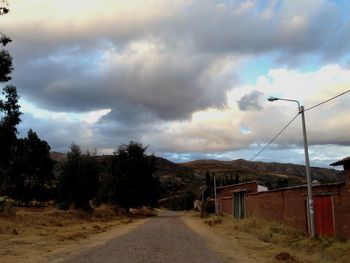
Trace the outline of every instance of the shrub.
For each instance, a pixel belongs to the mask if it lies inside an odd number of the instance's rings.
[[[210,200],[208,201],[206,201],[202,203],[201,212],[201,218],[206,217],[210,214],[216,213],[215,212],[215,202]]]
[[[0,215],[4,216],[5,217],[14,217],[16,214],[15,208],[13,206],[13,200],[12,200],[7,197],[0,197]]]
[[[220,224],[224,221],[223,220],[221,216],[212,216],[214,217],[210,217],[205,220],[205,223],[209,225],[210,226],[214,226],[218,224]]]

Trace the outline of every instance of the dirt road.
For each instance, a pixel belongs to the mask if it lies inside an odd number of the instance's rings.
[[[68,258],[60,262],[69,263],[95,263],[99,262],[110,263],[114,262],[123,263],[173,263],[178,262],[197,263],[223,263],[215,252],[210,251],[205,242],[196,234],[186,226],[180,218],[180,214],[173,212],[162,212],[159,217],[152,218],[137,228],[125,235],[111,240],[104,245],[93,248],[85,251],[81,251],[78,255]]]

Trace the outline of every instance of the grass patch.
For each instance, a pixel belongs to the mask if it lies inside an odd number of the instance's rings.
[[[279,246],[281,249],[286,248],[291,249],[297,252],[301,252],[314,257],[316,262],[339,262],[344,263],[349,261],[350,242],[333,238],[327,238],[323,237],[314,239],[309,238],[307,234],[297,229],[288,226],[257,218],[251,218],[239,220],[225,217],[220,223],[223,231],[225,231],[226,235],[234,235],[235,231],[247,233],[264,242]],[[289,258],[282,262],[299,262],[294,258],[284,251],[280,251],[276,256],[275,260],[286,258]],[[216,217],[212,217],[203,221],[210,226],[217,226],[214,222]]]
[[[132,223],[136,220],[125,216],[120,216],[120,210],[113,207],[103,205],[89,212],[85,212],[80,210],[74,210],[62,211],[52,207],[40,208],[33,207],[29,208],[16,208],[15,216],[0,216],[0,245],[1,249],[0,258],[0,262],[6,263],[19,262],[23,262],[24,259],[34,257],[74,244],[78,241],[86,239],[100,233],[105,232],[113,228]]]

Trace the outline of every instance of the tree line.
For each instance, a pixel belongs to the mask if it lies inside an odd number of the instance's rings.
[[[50,145],[39,137],[36,132],[30,129],[25,138],[17,138],[18,132],[17,127],[20,122],[22,113],[18,101],[19,97],[15,86],[7,84],[11,79],[11,74],[13,70],[12,58],[5,46],[12,40],[0,31],[0,82],[3,86],[0,98],[0,196],[6,196],[14,200],[20,205],[27,205],[34,201],[39,204],[53,199],[60,208],[65,209],[72,207],[86,209],[90,209],[91,202],[117,204],[128,210],[132,207],[138,207],[143,205],[154,206],[157,200],[158,194],[157,188],[159,183],[158,179],[153,175],[155,171],[154,156],[146,154],[147,148],[140,143],[131,141],[127,144],[120,145],[111,157],[100,161],[89,153],[83,154],[78,145],[72,144],[67,155],[67,160],[56,175],[53,171],[55,162],[50,158]],[[6,1],[0,0],[0,16],[7,14],[9,10]]]

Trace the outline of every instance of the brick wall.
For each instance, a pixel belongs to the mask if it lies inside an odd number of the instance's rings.
[[[257,182],[244,183],[217,188],[218,199],[220,210],[224,214],[232,216],[232,196],[233,192],[243,190],[249,191],[245,195],[245,209],[247,217],[255,216],[289,225],[307,232],[308,231],[306,199],[307,199],[307,186],[302,186],[292,187],[264,192],[257,192]],[[345,238],[350,239],[350,166],[345,169],[346,180],[345,184],[329,184],[313,186],[313,196],[332,196],[334,216],[335,235]]]
[[[257,193],[246,194],[246,213],[247,217],[255,216],[274,221],[286,224],[304,231],[308,230],[306,205],[307,191],[307,186],[298,186],[300,187],[295,187],[280,189],[272,191]],[[350,221],[348,217],[350,214],[350,204],[346,203],[340,211],[340,207],[335,205],[341,196],[341,189],[345,189],[341,185],[338,184],[334,185],[325,185],[313,186],[313,196],[322,195],[331,195],[337,200],[334,204],[334,210],[336,226],[341,222],[336,220],[341,217],[343,221],[348,220],[349,225]],[[338,232],[343,236],[350,237],[342,230]],[[348,214],[344,216],[340,213]],[[349,200],[350,196],[346,199]]]
[[[233,213],[232,208],[233,210],[232,203],[232,195],[234,191],[256,192],[257,192],[258,185],[257,181],[250,181],[252,182],[242,183],[231,185],[220,187],[217,188],[217,197],[219,204],[220,212],[227,215],[231,215],[231,217]]]
[[[273,191],[265,192],[254,194],[246,194],[246,213],[247,217],[255,216],[263,218],[268,220],[272,220],[280,223],[284,223],[289,225],[303,230],[307,230],[306,220],[305,199],[305,189],[296,189]]]
[[[232,216],[233,213],[232,208],[232,195],[231,197],[221,198],[219,199],[220,205],[220,212],[224,214]]]
[[[345,179],[346,177],[345,186],[341,187],[339,195],[333,197],[334,210],[335,228],[336,235],[350,239],[350,167],[349,169],[345,169]]]

